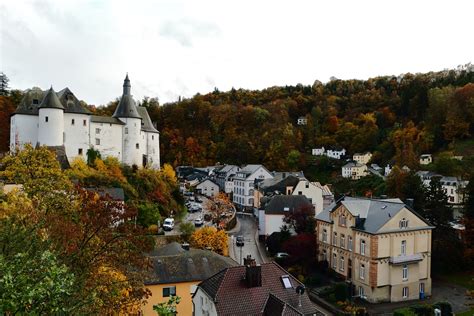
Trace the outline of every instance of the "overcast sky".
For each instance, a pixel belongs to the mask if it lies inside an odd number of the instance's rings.
[[[56,91],[68,86],[78,98],[95,105],[105,104],[121,95],[124,75],[128,71],[131,81],[133,94],[138,100],[144,96],[158,97],[161,103],[175,101],[180,96],[190,97],[198,92],[205,93],[217,88],[224,92],[232,88],[260,89],[276,85],[312,84],[316,79],[325,82],[332,76],[342,79],[364,79],[380,75],[395,75],[451,68],[474,61],[474,1],[379,1],[329,1],[241,1],[207,1],[199,0],[140,1],[136,0],[50,1],[0,0],[1,40],[0,70],[7,74],[12,88],[25,89],[36,85],[46,90],[51,84]]]

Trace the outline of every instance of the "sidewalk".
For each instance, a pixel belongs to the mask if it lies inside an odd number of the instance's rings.
[[[258,228],[255,233],[255,237],[254,237],[257,248],[263,263],[267,263],[273,261],[271,260],[270,260],[267,254],[266,250],[264,246],[259,240],[259,234]]]

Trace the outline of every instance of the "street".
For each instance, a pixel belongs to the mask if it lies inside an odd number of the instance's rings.
[[[250,215],[246,215],[238,214],[238,219],[240,222],[240,231],[230,234],[229,238],[231,238],[232,244],[232,249],[230,252],[231,257],[236,261],[243,264],[243,258],[250,254],[255,259],[257,263],[261,264],[263,261],[257,248],[255,237],[257,230],[257,225],[254,218]],[[244,247],[237,247],[235,242],[237,236],[244,236]]]

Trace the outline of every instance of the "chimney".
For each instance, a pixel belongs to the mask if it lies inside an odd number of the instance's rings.
[[[262,286],[261,270],[261,266],[256,264],[256,262],[249,254],[244,260],[244,264],[246,268],[246,274],[245,278],[246,284],[248,288],[258,287]]]

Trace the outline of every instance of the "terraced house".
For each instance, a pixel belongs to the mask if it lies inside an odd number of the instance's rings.
[[[424,219],[408,207],[400,199],[388,199],[382,200],[346,197],[339,201],[331,208],[326,209],[316,217],[316,229],[318,249],[318,259],[327,261],[330,268],[339,274],[352,284],[353,295],[358,296],[370,302],[393,302],[423,298],[431,295],[431,236],[433,227]]]

